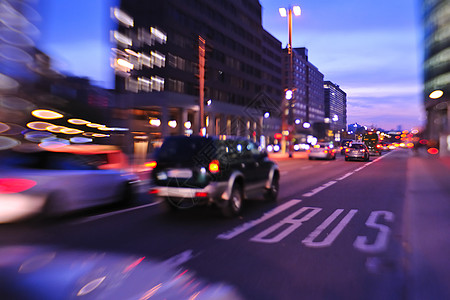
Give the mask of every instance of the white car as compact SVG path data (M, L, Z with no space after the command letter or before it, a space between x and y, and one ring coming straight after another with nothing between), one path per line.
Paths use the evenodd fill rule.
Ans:
M331 160L336 158L336 150L331 143L319 143L311 147L308 151L308 156L309 160L316 159L327 159Z
M118 149L110 146L78 145L54 149L54 151L43 151L30 153L10 152L0 151L0 223L12 222L36 215L55 216L91 207L123 201L130 201L134 195L137 181L137 177L126 169L127 163L126 156Z

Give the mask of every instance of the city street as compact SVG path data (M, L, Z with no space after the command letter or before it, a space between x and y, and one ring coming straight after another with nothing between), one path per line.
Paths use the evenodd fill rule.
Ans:
M88 212L50 221L0 225L0 242L1 246L16 245L51 245L71 249L139 255L151 259L175 262L179 267L194 271L199 277L211 282L223 282L234 286L245 299L450 299L450 262L448 258L450 219L450 159L431 156L425 152L415 153L408 149L398 149L379 156L371 156L370 162L346 162L340 153L335 160L308 160L304 153L288 158L278 154L270 157L279 163L281 173L280 194L277 203L254 200L246 202L242 214L235 219L225 219L218 210L207 208L164 214L148 195L143 194L129 207L123 209L109 208Z

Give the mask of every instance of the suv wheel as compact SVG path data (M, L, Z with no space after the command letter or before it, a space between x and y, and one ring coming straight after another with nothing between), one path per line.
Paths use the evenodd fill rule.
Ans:
M238 185L234 185L229 199L226 204L222 209L222 211L223 215L227 217L231 217L235 216L239 214L241 210L243 198L242 188Z
M278 196L279 186L279 178L278 176L274 176L271 183L270 189L267 189L265 192L264 196L265 200L270 201L276 201Z

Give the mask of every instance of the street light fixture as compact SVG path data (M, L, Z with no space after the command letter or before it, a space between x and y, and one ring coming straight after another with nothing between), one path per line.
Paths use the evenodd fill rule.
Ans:
M300 6L293 6L288 8L279 8L279 12L282 17L288 17L288 31L289 37L288 52L290 65L288 83L288 89L283 99L282 108L283 113L282 114L282 131L285 131L287 129L286 118L285 114L286 100L289 101L288 114L290 118L289 122L292 123L292 107L291 103L293 96L293 89L294 91L293 82L293 64L292 41L292 12L296 16L300 16L301 12ZM286 143L285 138L282 142L283 153L286 149ZM289 147L289 157L292 157L291 148L291 144Z
M444 95L442 94L444 94L442 90L435 90L429 94L429 98L434 99L438 99Z

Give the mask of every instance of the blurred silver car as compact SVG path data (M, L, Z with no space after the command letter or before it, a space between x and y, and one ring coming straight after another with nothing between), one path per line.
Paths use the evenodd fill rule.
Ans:
M346 161L353 160L357 160L368 161L370 157L369 151L367 147L364 143L352 142L349 146L345 151L345 159Z
M319 143L310 148L308 155L308 159L310 160L315 159L327 159L331 160L336 158L336 150L331 143Z
M90 145L78 145L59 148L49 151L43 151L28 153L9 151L0 151L0 223L13 222L36 215L55 216L91 207L118 202L131 200L136 190L137 177L126 169L127 164L125 155L118 149L110 146Z

